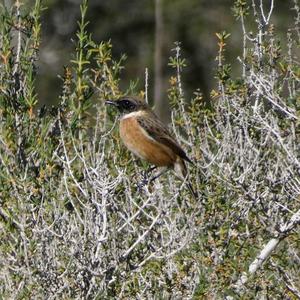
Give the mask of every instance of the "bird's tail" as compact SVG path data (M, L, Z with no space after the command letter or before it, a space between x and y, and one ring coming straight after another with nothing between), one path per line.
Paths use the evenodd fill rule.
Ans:
M188 178L188 174L186 166L184 162L179 156L175 164L174 165L174 169L175 173L181 180L185 181L189 190L195 199L199 198L197 193L193 188Z
M198 194L197 193L193 188L190 182L188 181L186 182L189 190L193 196L195 200L198 199Z

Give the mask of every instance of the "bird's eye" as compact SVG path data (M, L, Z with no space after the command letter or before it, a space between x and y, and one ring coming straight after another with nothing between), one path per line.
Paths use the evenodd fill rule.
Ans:
M127 100L124 101L125 106L130 107L131 106L131 102Z
M123 100L122 103L123 109L127 110L128 111L134 110L135 106L135 105L132 101L128 100Z

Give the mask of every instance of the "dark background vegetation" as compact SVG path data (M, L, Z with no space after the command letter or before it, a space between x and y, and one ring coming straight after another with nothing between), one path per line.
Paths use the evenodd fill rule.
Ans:
M185 92L189 98L195 90L200 89L207 101L210 99L209 92L215 85L217 42L215 33L225 30L231 34L226 55L234 64L236 56L241 55L241 30L240 25L234 18L232 9L233 1L229 0L164 0L162 4L162 49L161 53L162 75L162 100L167 104L166 92L168 85L168 79L172 71L167 65L175 41L181 42L182 50L187 66L184 71L182 80L185 88ZM124 1L120 0L101 1L90 0L87 15L89 22L88 29L95 41L102 41L111 40L113 46L112 53L116 59L124 54L128 57L124 64L125 68L121 75L120 88L126 91L131 81L138 81L138 88L143 89L145 68L149 68L149 82L150 100L153 104L154 84L155 26L155 1L143 0ZM68 65L74 48L73 41L77 27L77 21L80 15L79 5L81 1L77 0L48 0L43 2L47 8L42 15L42 39L38 72L37 87L41 104L51 105L57 103L59 94L61 90L61 81L56 74L62 74L62 65ZM287 28L293 17L289 1L277 0L275 6L272 21L279 35L285 35ZM241 71L238 63L232 69L237 72ZM267 8L270 1L264 1Z

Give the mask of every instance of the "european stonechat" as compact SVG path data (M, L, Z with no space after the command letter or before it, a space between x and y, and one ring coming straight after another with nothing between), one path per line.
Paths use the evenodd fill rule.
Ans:
M164 124L158 118L146 102L134 97L124 97L114 101L108 100L105 103L116 107L119 111L121 113L119 130L121 138L126 147L138 157L145 160L158 167L165 167L163 172L151 179L151 181L155 179L163 173L166 169L172 168L177 176L183 180L186 180L187 172L185 161L192 163L191 161ZM195 198L196 194L188 181L187 183L189 188Z

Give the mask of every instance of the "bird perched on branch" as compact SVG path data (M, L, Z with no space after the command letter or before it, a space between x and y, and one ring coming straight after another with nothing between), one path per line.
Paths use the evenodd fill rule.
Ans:
M146 102L134 97L123 97L115 101L107 100L105 103L116 107L121 113L119 130L121 138L126 147L138 157L147 161L157 167L163 167L161 172L150 180L150 182L157 178L167 170L172 168L177 176L183 180L186 180L189 188L195 198L196 194L191 185L187 180L187 169L185 163L186 161L192 163L184 151L170 133L165 125L158 118Z

